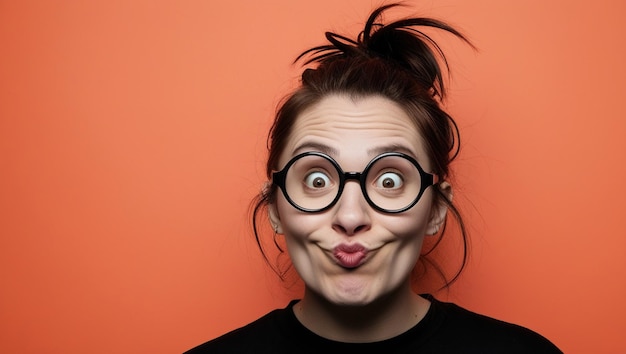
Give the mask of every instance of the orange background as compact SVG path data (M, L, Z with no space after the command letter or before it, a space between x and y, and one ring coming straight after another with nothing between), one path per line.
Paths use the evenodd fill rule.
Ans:
M173 353L182 351L254 319L275 307L283 307L295 292L284 288L264 265L254 245L247 216L247 204L262 184L265 135L277 102L292 85L299 71L289 63L300 51L322 42L324 29L354 33L377 2L360 0L272 1L0 1L0 353ZM463 29L481 50L477 54L457 41L443 41L454 69L449 109L462 128L464 147L456 165L456 197L471 227L473 251L471 262L461 281L441 297L486 314L530 327L546 336L568 353L626 353L626 229L624 215L626 195L626 68L626 6L622 0L575 1L415 0L415 12L442 18Z

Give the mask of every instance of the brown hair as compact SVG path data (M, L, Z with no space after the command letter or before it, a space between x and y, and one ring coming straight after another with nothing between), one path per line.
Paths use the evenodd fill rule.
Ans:
M426 151L430 159L433 173L439 176L441 182L449 176L449 165L459 152L459 133L456 123L440 106L446 93L440 62L448 69L448 65L443 52L435 41L416 27L431 27L450 33L472 46L470 42L459 32L444 22L428 18L408 18L384 25L377 22L384 11L399 4L391 4L375 9L368 19L363 30L355 40L326 31L326 37L330 44L312 48L302 53L295 61L304 60L304 65L316 64L315 68L305 69L301 77L301 85L283 100L279 107L268 137L269 156L266 167L267 178L271 180L271 172L279 169L278 162L294 123L300 113L329 95L340 94L356 99L372 96L381 96L398 104L413 121L424 139ZM456 280L465 266L467 258L468 238L462 218L456 207L438 188L433 188L436 192L435 202L445 203L459 225L463 248L462 262L459 268L449 280L444 273L428 255L439 243L446 230L445 224L431 248L423 251L419 261L425 266L429 263L442 278L446 287ZM255 237L265 259L281 278L289 267L281 269L272 265L268 258L261 241L258 220L260 214L274 199L277 187L271 186L254 199L252 206L252 218ZM274 241L280 253L285 251Z

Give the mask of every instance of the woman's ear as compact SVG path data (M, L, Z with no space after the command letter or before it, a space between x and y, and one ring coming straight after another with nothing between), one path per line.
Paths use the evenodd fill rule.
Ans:
M443 201L439 200L433 204L433 208L426 233L428 235L435 235L439 231L445 220L447 212L447 204ZM434 188L438 188L441 193L450 203L453 197L453 193L451 185L445 181L434 186Z
M275 203L272 203L268 204L268 210L270 222L273 229L277 234L282 234L283 232L279 214Z
M273 230L278 234L282 234L283 233L282 229L282 225L280 221L280 217L277 209L275 201L273 202L268 202L268 205L267 205L269 220ZM262 191L263 195L269 195L271 192L271 186L270 182L266 182L264 186Z

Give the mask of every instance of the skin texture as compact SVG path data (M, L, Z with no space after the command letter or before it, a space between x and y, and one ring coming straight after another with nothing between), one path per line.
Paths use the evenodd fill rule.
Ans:
M270 205L270 218L279 233L284 235L293 264L306 285L304 297L295 307L296 316L306 327L327 338L350 342L367 342L385 339L401 333L419 322L428 310L429 302L413 293L409 281L410 274L419 257L424 236L436 233L445 218L445 208L434 201L433 187L428 188L418 203L408 211L398 214L381 213L371 208L366 201L357 182L348 181L337 205L321 213L306 213L295 210L278 191L275 204ZM299 115L280 159L280 167L284 166L293 156L306 151L321 151L333 157L345 171L362 171L369 161L381 152L400 151L413 156L426 171L430 171L430 162L422 144L423 138L411 120L397 104L384 98L373 96L356 99L334 95L326 98ZM368 251L360 265L354 268L342 267L333 251L338 245L356 245L364 246ZM451 187L445 182L440 186L448 195Z

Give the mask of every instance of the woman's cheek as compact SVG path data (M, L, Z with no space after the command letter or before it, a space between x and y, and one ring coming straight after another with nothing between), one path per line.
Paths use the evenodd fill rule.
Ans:
M325 227L330 227L330 221L328 215L325 213L317 214L305 213L297 210L285 201L282 203L278 203L277 207L283 232L287 238L300 239L308 239L308 235L316 231Z

